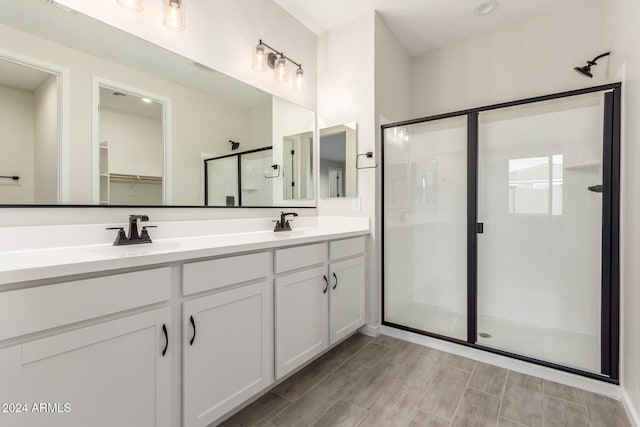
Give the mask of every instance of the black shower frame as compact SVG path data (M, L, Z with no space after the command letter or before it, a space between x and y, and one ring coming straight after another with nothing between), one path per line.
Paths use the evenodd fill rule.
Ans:
M238 206L233 207L251 207L258 208L260 207L248 206L242 206L242 195L241 162L241 156L267 150L273 149L273 146L268 146L237 153L231 153L231 154L203 159L204 167L204 206L208 208L208 171L207 162L224 158L234 157L237 156L237 180L238 202ZM210 206L213 207L228 207L226 206Z
M620 211L620 149L621 127L621 82L513 101L381 125L381 154L382 158L381 177L381 202L380 206L381 230L381 298L382 325L404 330L531 363L614 384L619 384L619 339L620 319L619 250ZM522 355L477 344L477 263L478 151L478 117L481 112L598 92L604 92L603 155L602 259L601 342L601 374L578 369ZM462 340L386 321L385 315L384 236L384 129L462 116L467 116L467 340Z

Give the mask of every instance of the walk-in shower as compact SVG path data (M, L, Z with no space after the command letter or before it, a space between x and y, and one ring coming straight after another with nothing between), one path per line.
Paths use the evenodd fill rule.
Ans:
M403 122L383 126L383 324L429 335L601 379L615 381L618 376L618 256L620 84L613 84Z

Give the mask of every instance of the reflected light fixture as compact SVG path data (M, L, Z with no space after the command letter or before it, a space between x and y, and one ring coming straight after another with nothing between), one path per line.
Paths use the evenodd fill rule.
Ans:
M288 57L282 52L277 50L265 43L260 39L258 44L255 48L252 68L257 71L266 71L267 67L274 70L274 79L280 82L284 82L288 81L288 75L287 62L294 64L297 68L293 85L293 89L297 91L302 90L304 79L304 72L301 64Z
M574 67L574 70L583 75L590 78L593 78L593 74L591 72L591 67L595 65L597 65L597 60L610 55L611 53L612 52L607 52L597 56L593 59L591 61L587 61L587 65L580 67Z
M164 17L163 22L166 27L174 31L184 31L185 27L185 5L184 0L163 0L164 6Z
M117 0L119 5L125 9L132 12L142 12L143 10L143 0Z

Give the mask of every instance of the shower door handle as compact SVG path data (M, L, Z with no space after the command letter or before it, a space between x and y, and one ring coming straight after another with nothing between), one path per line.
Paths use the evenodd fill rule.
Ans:
M603 185L592 185L594 186L589 186L588 189L590 191L598 193L602 193L603 191Z
M482 223L477 223L476 230L477 234L483 234L484 232L484 224Z

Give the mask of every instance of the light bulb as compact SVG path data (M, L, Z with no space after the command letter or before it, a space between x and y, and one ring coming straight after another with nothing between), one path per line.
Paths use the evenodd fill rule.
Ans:
M125 9L132 12L142 12L143 10L143 0L118 0L118 4Z
M286 61L282 55L277 60L275 63L274 70L275 68L275 74L274 79L277 81L282 82L286 82L288 79L288 74L286 66Z
M302 89L304 81L304 73L301 67L299 67L296 71L295 81L293 87L294 91L299 91Z
M257 71L265 71L267 68L267 57L265 53L265 48L261 43L255 47L255 51L252 68Z
M185 27L185 5L184 0L164 0L164 18L163 22L166 27L174 31L184 31Z

